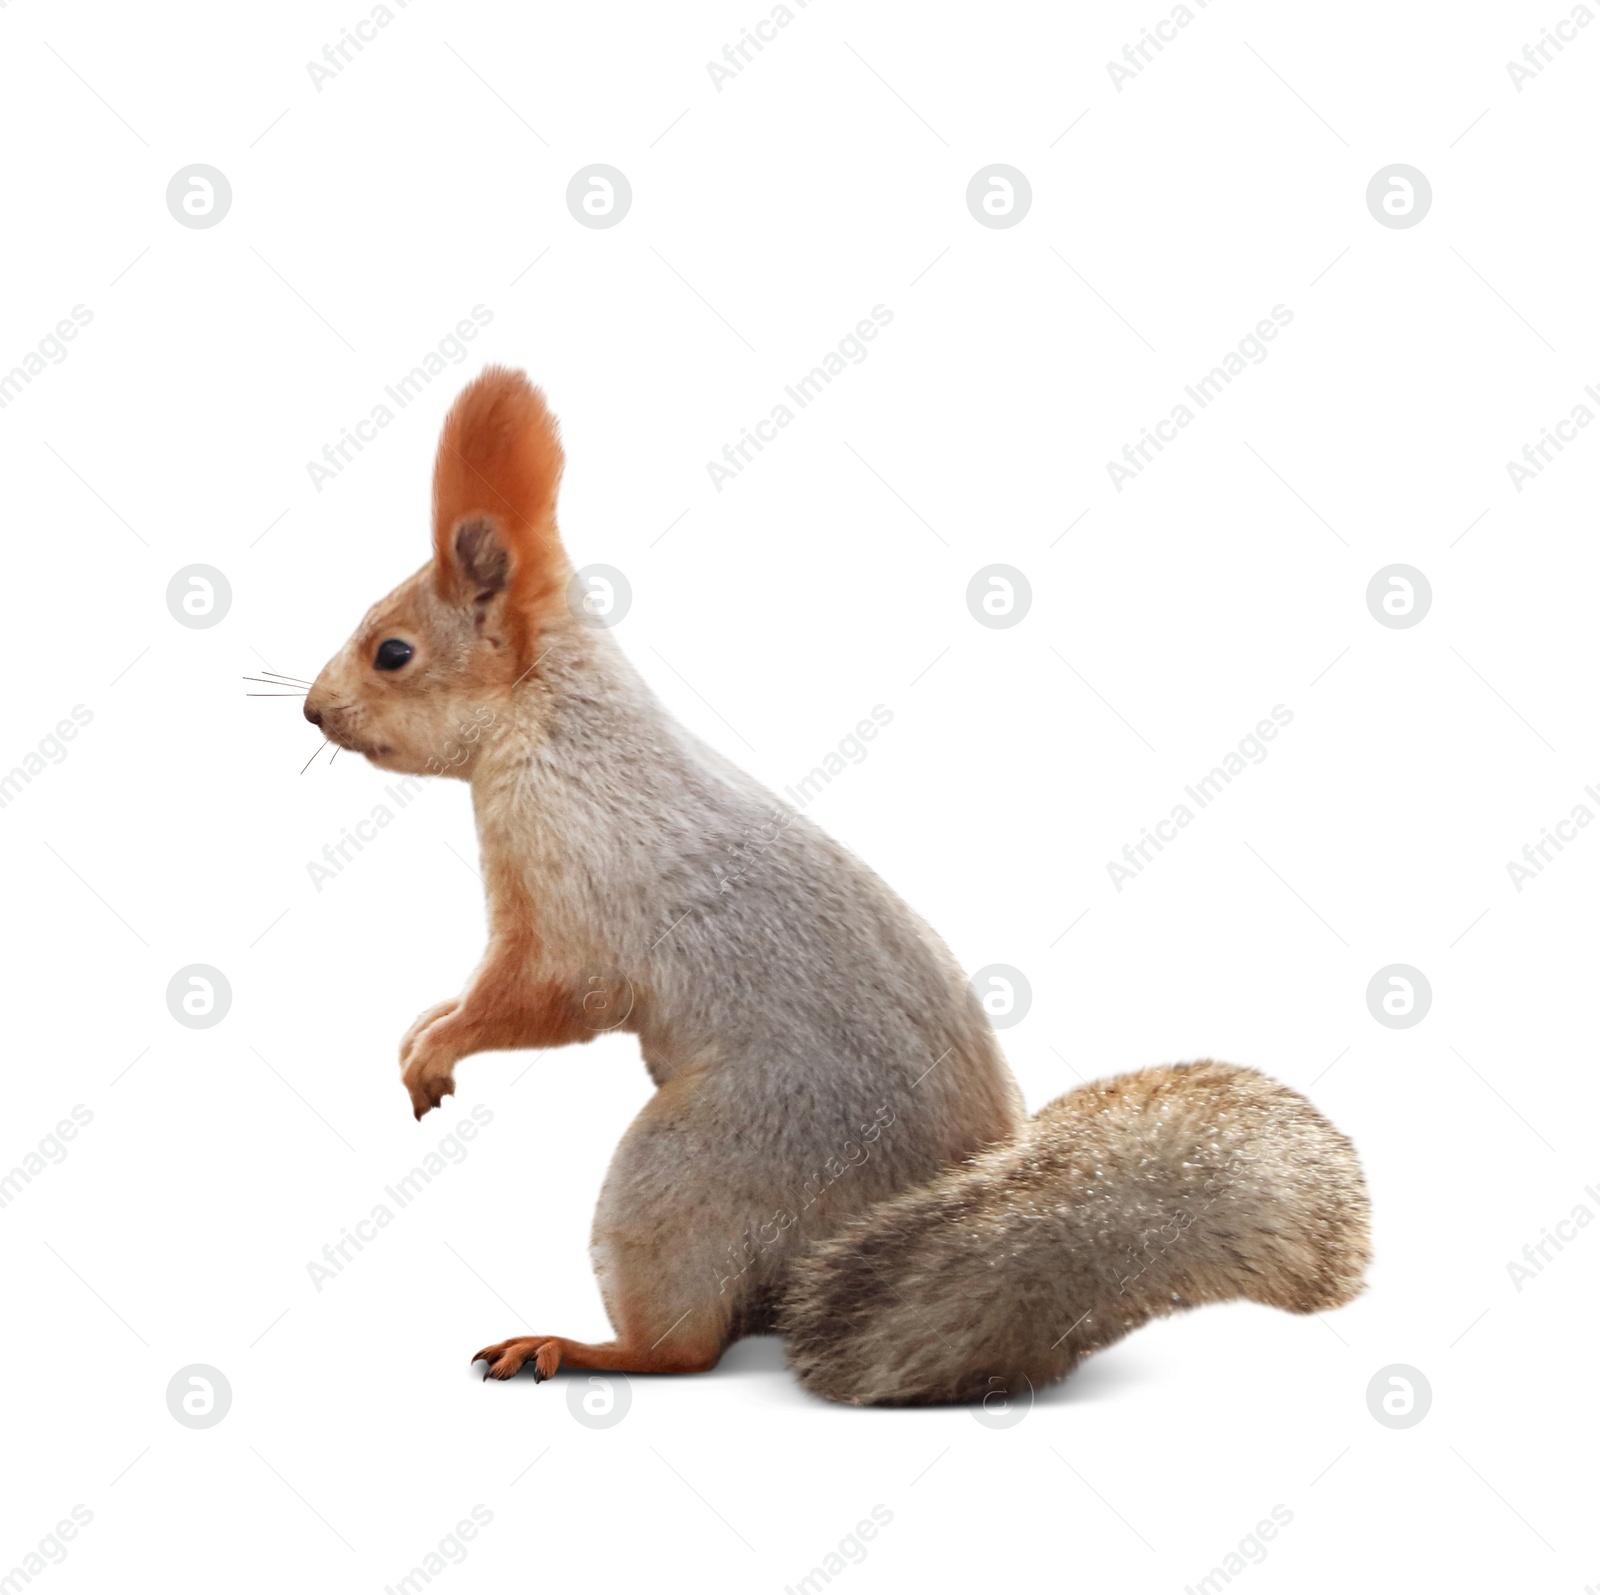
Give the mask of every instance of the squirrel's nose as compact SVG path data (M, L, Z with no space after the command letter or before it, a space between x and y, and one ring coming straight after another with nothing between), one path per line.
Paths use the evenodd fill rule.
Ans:
M314 706L308 697L303 707L304 716L311 724L318 727L322 726L322 712Z

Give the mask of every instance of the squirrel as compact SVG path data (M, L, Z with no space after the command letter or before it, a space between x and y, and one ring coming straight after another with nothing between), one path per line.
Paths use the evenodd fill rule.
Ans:
M490 365L460 393L444 422L433 475L433 558L373 608L313 683L303 713L330 740L384 770L470 781L488 903L489 947L463 993L422 1013L400 1042L401 1075L418 1119L454 1092L454 1067L473 1052L579 1044L616 1029L633 1033L657 1090L624 1135L603 1181L591 1249L614 1340L520 1334L477 1351L488 1379L568 1368L661 1374L708 1371L739 1336L781 1332L803 1387L843 1403L905 1405L972 1401L1042 1385L1152 1317L1239 1297L1305 1314L1345 1304L1360 1291L1369 1253L1367 1191L1353 1145L1298 1093L1249 1069L1207 1061L1147 1069L1073 1090L1030 1118L969 980L936 934L853 854L675 722L623 656L564 553L555 516L565 452L543 395L521 372Z

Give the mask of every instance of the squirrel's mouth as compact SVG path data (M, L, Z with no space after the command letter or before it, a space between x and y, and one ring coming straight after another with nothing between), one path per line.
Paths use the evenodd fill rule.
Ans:
M337 719L325 719L321 728L326 738L342 749L372 759L387 757L393 750L386 744L364 742L339 724Z

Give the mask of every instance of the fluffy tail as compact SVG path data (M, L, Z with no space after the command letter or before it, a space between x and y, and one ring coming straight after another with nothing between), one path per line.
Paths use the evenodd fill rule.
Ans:
M1369 1255L1368 1198L1354 1147L1303 1096L1252 1070L1210 1061L1144 1070L1077 1089L1043 1108L1010 1143L997 1146L927 1185L874 1206L797 1263L781 1314L791 1363L804 1385L817 1394L858 1405L973 1401L1002 1389L1014 1396L1062 1377L1079 1359L1149 1320L1204 1303L1243 1298L1301 1313L1344 1305L1359 1292Z

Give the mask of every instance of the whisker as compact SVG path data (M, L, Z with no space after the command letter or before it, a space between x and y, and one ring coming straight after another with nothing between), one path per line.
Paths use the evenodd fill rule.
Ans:
M243 676L241 679L252 682L282 688L293 685L284 681L260 677ZM308 688L302 688L302 692L311 690Z
M313 683L307 681L303 678L297 678L268 670L264 673L282 680L310 687Z
M332 763L336 761L338 754L341 749L340 747L336 747L334 753L330 759L330 768Z
M264 693L258 694L248 692L245 696L274 698L289 697L304 699L308 694L303 693Z
M323 742L317 748L311 757L302 768L301 774L302 776L319 755L323 748L329 745L329 740L325 738Z

